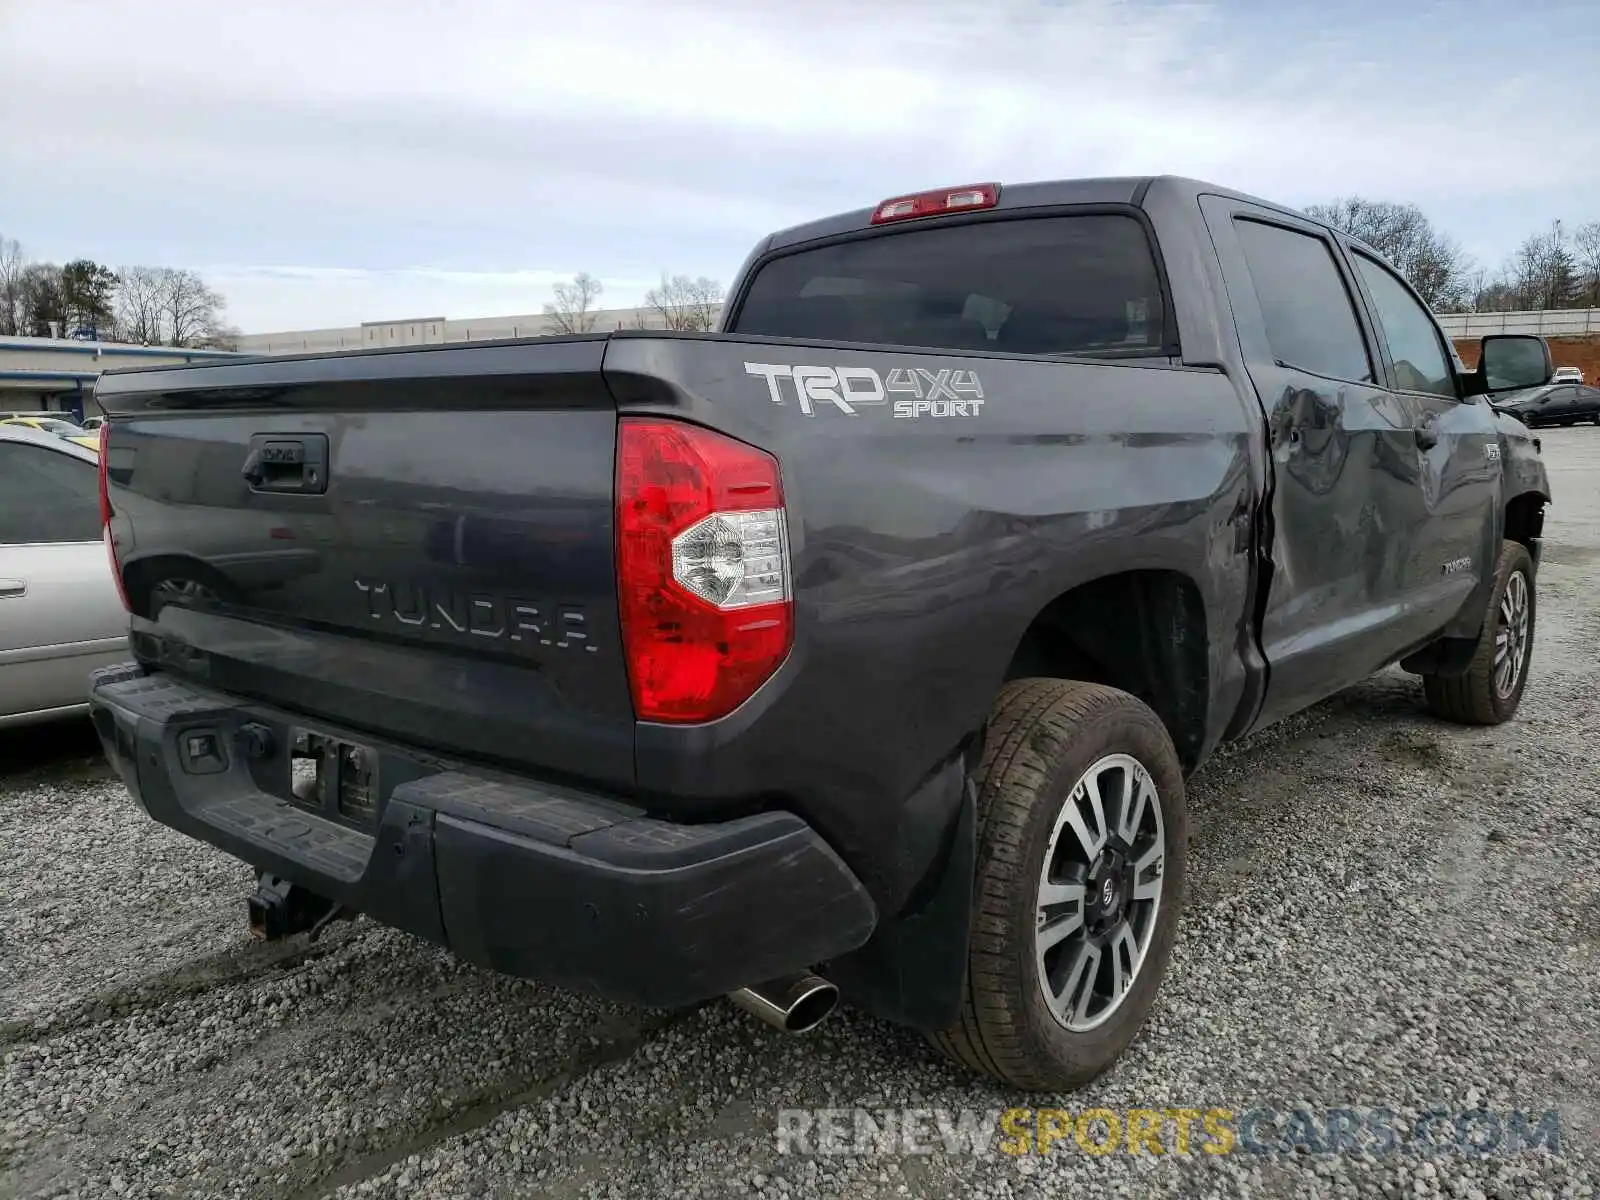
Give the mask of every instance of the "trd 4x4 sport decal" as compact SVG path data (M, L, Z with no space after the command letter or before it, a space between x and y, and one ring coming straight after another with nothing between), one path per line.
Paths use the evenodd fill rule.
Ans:
M980 415L985 395L977 373L969 369L896 367L884 378L876 369L869 367L744 363L747 374L766 380L770 401L783 404L790 388L804 415L815 416L817 406L831 405L845 415L857 415L858 408L891 404L894 418L949 417L974 417Z

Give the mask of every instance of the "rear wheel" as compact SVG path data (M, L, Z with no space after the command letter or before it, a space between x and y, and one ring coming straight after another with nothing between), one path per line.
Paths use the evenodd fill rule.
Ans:
M1169 958L1184 891L1187 825L1181 765L1166 730L1154 712L1128 693L1098 685L1047 678L1008 683L991 716L980 782L980 829L967 978L959 1019L933 1038L935 1045L963 1066L1022 1089L1060 1092L1083 1086L1107 1069L1131 1042L1149 1012Z
M151 587L149 609L153 618L166 605L175 603L185 606L200 604L214 604L217 599L216 592L209 586L193 577L166 577Z
M184 557L160 557L139 562L129 568L126 575L127 588L136 610L154 620L163 608L169 605L204 608L237 600L237 591L226 577L203 561Z
M1458 676L1423 675L1426 703L1435 714L1460 723L1486 725L1503 723L1514 715L1525 690L1534 639L1536 599L1532 561L1527 549L1517 542L1502 542L1487 612L1468 671Z

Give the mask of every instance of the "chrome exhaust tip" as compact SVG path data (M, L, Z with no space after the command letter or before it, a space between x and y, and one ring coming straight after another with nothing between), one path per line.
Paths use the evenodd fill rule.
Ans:
M728 996L734 1004L774 1027L790 1034L800 1034L816 1027L833 1012L838 1002L838 990L835 985L811 973L800 973L735 991Z

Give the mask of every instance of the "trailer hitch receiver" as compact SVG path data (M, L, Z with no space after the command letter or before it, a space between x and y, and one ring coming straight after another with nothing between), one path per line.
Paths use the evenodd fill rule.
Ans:
M333 900L266 872L260 876L256 892L247 900L251 935L270 942L289 937L301 932L310 931L313 942L331 921L351 915Z

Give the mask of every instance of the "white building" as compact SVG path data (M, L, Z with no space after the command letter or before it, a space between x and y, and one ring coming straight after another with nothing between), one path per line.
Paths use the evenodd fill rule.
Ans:
M84 411L86 399L101 371L115 367L158 366L237 356L225 351L139 346L105 342L66 339L0 336L0 412L62 412L80 420L89 414Z
M559 332L550 319L540 314L450 320L441 316L363 323L357 326L245 335L236 341L240 352L261 355L289 354L397 346L438 344L481 340L550 336ZM661 314L653 308L598 309L591 314L595 332L608 332L620 329L665 329Z
M238 350L252 354L284 354L553 335L558 332L548 318L541 313L459 320L434 317L365 323L346 327L246 335L238 338ZM1600 309L1501 313L1441 314L1438 319L1448 337L1475 337L1490 333L1529 333L1552 337L1600 334ZM592 314L596 333L621 329L665 329L660 313L653 308L599 309Z

